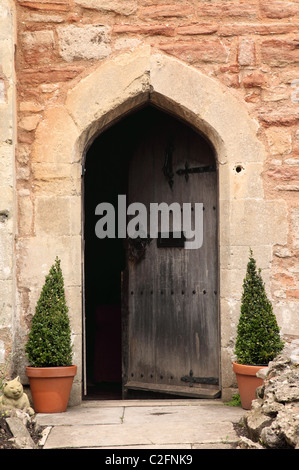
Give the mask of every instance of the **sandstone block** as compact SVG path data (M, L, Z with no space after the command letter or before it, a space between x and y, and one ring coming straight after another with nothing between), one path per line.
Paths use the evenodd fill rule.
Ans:
M230 51L230 49L225 47L221 41L216 39L203 39L196 42L190 41L174 42L168 43L164 43L160 45L160 49L181 59L189 63L194 64L203 62L224 63L227 61Z
M40 195L47 195L68 196L78 194L80 194L81 186L81 165L77 164L72 165L67 163L56 163L55 165L52 163L43 163L39 162L32 165L32 170L34 181L35 192Z
M70 209L70 202L69 197L57 197L53 196L49 197L44 197L40 196L36 198L35 233L39 236L47 234L55 236L64 235L70 235L70 220L71 216Z
M277 127L272 127L274 128L267 129L266 132L267 139L271 155L280 155L289 154L292 150L292 139L291 134L288 129L281 128Z
M260 5L262 15L268 18L274 19L289 18L298 15L298 3L290 1L283 1L261 0Z
M286 159L285 162L287 165L294 166L299 166L299 158L288 158L290 159Z
M122 55L100 65L93 73L88 76L83 78L73 89L69 91L66 102L66 108L73 118L79 129L86 129L93 123L128 100L132 100L136 97L143 99L143 94L149 91L149 74L144 72L149 69L149 47L141 47L129 53Z
M251 73L250 73L243 78L242 83L245 88L249 88L262 87L265 83L265 78L263 74L260 72L256 71ZM242 64L240 65L244 65L246 64Z
M13 251L13 239L11 235L5 235L1 234L0 241L0 280L6 280L11 279L13 273L13 269L12 258L11 256ZM4 298L1 299L4 301ZM1 305L1 300L0 304ZM1 311L1 306L0 308Z
M25 117L20 121L19 126L26 131L31 131L35 129L36 129L37 126L40 119L40 116L36 115L31 115Z
M173 36L175 31L174 27L170 25L160 25L142 24L136 25L132 24L120 24L114 26L113 31L115 33L121 34L124 33L124 34L128 33L132 34L149 35L153 36L158 35L169 36Z
M18 211L19 216L18 221L18 232L20 236L27 236L32 233L33 225L32 227L33 219L33 205L30 197L29 196L25 196L23 197L19 197L18 203L19 213Z
M43 67L42 71L39 68L33 69L24 70L19 78L21 83L30 85L43 84L43 85L54 82L64 82L70 80L74 78L84 70L84 66L78 66L72 65L70 66L65 66Z
M34 48L39 48L41 49L47 47L53 47L54 45L54 35L53 31L49 30L38 30L40 31L36 31L24 32L21 37L22 45L22 46L25 51Z
M136 47L140 46L141 42L141 40L137 38L133 38L121 37L114 42L114 46L115 50L131 49L135 49Z
M293 245L295 249L298 249L299 247L299 210L298 208L294 208L293 210L292 208L291 218L292 222L293 240Z
M281 335L292 335L294 331L299 331L298 305L298 301L295 299L289 299L287 300L282 300L277 303L274 307L275 314L280 327L281 327Z
M245 38L240 41L238 49L238 63L243 66L254 65L255 63L255 42L251 39Z
M9 1L5 0L1 2L0 15L0 40L8 38L13 34L12 27L13 25L11 20L12 16L10 9L11 9L11 5Z
M263 163L252 163L248 162L243 166L237 163L230 175L230 181L231 189L236 199L250 198L254 198L263 197L263 187L262 180L260 176L263 170Z
M298 31L298 25L290 23L226 23L219 25L218 34L220 36L239 36L252 34L257 35L262 35L285 34Z
M14 297L13 290L13 282L11 279L1 280L0 278L0 318L1 330L6 332L7 335L7 330L3 329L10 329L12 324L13 318L13 301ZM6 342L8 338L6 334L4 338Z
M287 298L290 299L299 299L299 289L293 289L291 290L287 290L286 295Z
M71 1L72 0L34 0L28 1L18 0L20 6L22 6L30 9L39 10L67 11L70 9Z
M79 0L75 0L75 4L85 8L92 9L99 11L115 12L115 13L127 16L134 14L137 10L137 0Z
M223 2L216 1L211 2L213 3L204 2L199 4L197 10L197 14L200 16L205 16L217 18L232 17L234 18L239 17L253 18L258 17L258 9L256 3L246 2L235 2L221 1Z
M81 304L82 306L82 294L80 286L68 286L65 290L66 302L69 309L69 312L68 312L73 333L79 335L81 332L82 322L81 318L82 314Z
M199 35L212 34L216 32L217 32L218 28L219 27L217 23L204 23L200 24L193 24L185 26L179 26L177 29L177 33L180 35Z
M257 245L286 244L287 240L288 226L285 202L281 200L274 201L246 199L248 200L231 201L231 216L230 220L231 234L231 244L238 245L252 246L253 244Z
M249 248L242 246L234 246L222 246L221 252L220 265L225 266L229 269L241 270L244 272L244 276L242 278L245 276L249 253ZM263 270L268 270L271 268L272 256L272 245L264 245L258 246L251 245L258 267Z
M279 112L277 111L273 111L272 109L268 110L261 110L259 114L259 118L265 127L278 125L285 126L290 126L297 125L299 117L299 113L296 112L296 110L292 110L289 108L281 108Z
M24 101L20 103L20 111L27 112L33 112L33 113L42 111L43 110L43 106L35 102L31 101Z
M6 101L6 100L5 83L3 79L0 79L0 103L5 103Z
M74 153L73 146L79 135L77 127L67 111L63 106L54 106L47 109L44 114L43 119L40 123L36 131L34 144L32 150L31 158L33 163L57 163L61 164L74 162ZM49 134L49 129L51 129L51 139L48 138ZM51 167L47 169L51 171ZM67 173L64 177L68 177Z
M68 62L78 59L102 59L108 56L111 51L110 45L109 29L107 26L99 25L88 25L80 27L73 25L66 26L59 26L57 30L59 42L59 49L61 57Z
M0 186L0 229L2 236L13 235L14 221L13 215L14 213L14 204L15 194L13 186Z
M174 5L170 4L168 5L156 5L140 8L140 13L141 17L146 18L177 18L189 16L194 13L193 7L192 9L189 4L184 4Z
M280 167L276 167L278 168L270 169L266 174L272 178L284 181L291 181L298 180L299 176L299 168Z
M13 138L13 119L12 102L10 98L7 98L7 100L5 104L1 106L1 110L0 131L0 142L7 142Z
M32 11L30 17L30 21L38 23L43 23L41 22L50 23L61 23L64 21L63 10L62 11L60 15L60 11L58 9L57 13L49 13L42 11L43 12L38 12Z
M1 179L0 186L12 186L13 184L13 152L12 145L8 143L0 143L0 169Z
M72 286L81 286L81 236L54 236L45 234L45 236L20 238L17 244L17 253L19 264L18 280L20 289L24 288L32 290L37 289L41 289L44 283L44 280L57 255L61 260L61 265L64 277L65 287Z
M32 64L47 64L49 60L55 59L54 42L54 35L53 31L49 30L41 30L39 31L27 32L23 33L21 38L24 57L27 63Z
M299 55L298 40L294 39L282 40L284 39L270 39L262 42L261 47L261 57L263 62L270 65L283 65L296 63L299 59Z

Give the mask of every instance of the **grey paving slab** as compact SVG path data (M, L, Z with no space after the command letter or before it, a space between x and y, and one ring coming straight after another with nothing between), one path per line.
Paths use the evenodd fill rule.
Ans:
M233 408L224 406L222 402L210 400L200 401L193 402L184 401L180 402L167 401L157 402L146 402L142 401L130 402L120 401L114 404L110 402L93 402L85 403L81 406L68 409L66 413L37 415L37 422L44 426L52 426L44 445L45 449L77 448L144 449L166 448L171 449L212 448L231 448L233 443L237 442L238 438L234 429L234 423L239 421L244 412L241 408Z
M53 426L68 425L72 426L81 425L110 424L120 424L123 413L124 406L108 407L91 406L87 407L83 406L84 407L77 407L69 408L66 413L43 414L38 414L36 418L38 424L42 426Z

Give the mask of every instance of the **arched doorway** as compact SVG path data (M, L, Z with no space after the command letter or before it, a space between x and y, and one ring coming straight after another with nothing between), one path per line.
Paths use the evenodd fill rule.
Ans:
M85 337L84 324L85 314L82 303L84 280L82 275L84 244L82 237L82 176L86 153L97 136L123 116L142 105L150 103L176 116L209 138L217 152L219 201L217 212L219 231L219 293L221 334L219 339L221 354L221 396L230 400L235 380L232 368L233 351L232 347L236 324L239 313L238 305L242 286L242 273L246 267L248 246L257 246L261 254L270 252L273 245L286 243L287 225L284 201L264 199L262 174L266 155L263 145L258 136L258 124L249 115L246 104L239 101L228 89L213 78L206 76L197 69L145 45L101 63L71 86L64 102L51 103L45 110L43 118L37 128L31 154L34 170L35 221L43 220L46 197L58 208L53 215L53 231L48 223L32 237L19 238L16 251L22 254L23 263L18 266L21 280L27 287L29 280L34 288L43 283L40 268L40 259L35 253L42 253L42 263L50 267L56 255L62 258L71 317L74 349L74 360L77 364L85 364ZM84 365L79 370L72 389L71 404L80 404L86 385ZM52 172L46 178L38 179L49 167Z
M218 196L216 162L213 148L203 136L182 121L154 107L146 106L124 118L95 139L86 156L84 183L85 205L85 293L87 397L116 398L146 394L197 397L216 397L219 392L218 240L217 225L217 212ZM98 221L103 220L107 212L95 213L95 208L102 203L109 203L115 210L115 228L114 237L99 238L95 228ZM139 236L141 215L132 203L140 203L147 210L144 220L147 239L124 237L120 211L131 206L131 211L126 218L126 227L129 222ZM163 237L163 227L158 225L156 235L152 229L151 210L161 203L176 210L169 210L169 236ZM189 214L191 234L186 232L183 223ZM179 228L174 224L175 216L179 218ZM108 231L107 223L101 226Z

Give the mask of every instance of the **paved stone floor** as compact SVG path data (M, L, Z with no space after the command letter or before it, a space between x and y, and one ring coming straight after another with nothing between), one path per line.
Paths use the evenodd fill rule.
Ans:
M43 449L208 449L231 449L235 447L238 437L234 429L234 423L238 422L245 412L242 408L225 406L221 400L164 400L160 401L146 400L118 400L114 401L87 401L76 407L68 408L65 413L53 414L37 414L37 420L40 425L47 427L44 440Z

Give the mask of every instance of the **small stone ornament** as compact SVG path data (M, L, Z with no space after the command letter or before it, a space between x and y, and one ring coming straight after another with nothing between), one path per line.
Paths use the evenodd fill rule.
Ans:
M15 408L27 411L30 416L34 415L34 411L30 404L28 396L24 393L22 385L18 375L15 379L5 382L3 388L3 394L0 398L0 408L10 408L14 409Z

